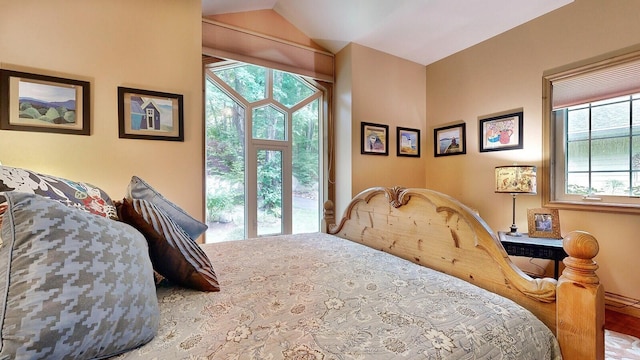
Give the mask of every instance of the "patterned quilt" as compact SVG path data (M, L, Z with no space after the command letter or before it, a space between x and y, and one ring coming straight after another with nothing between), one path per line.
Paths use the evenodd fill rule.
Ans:
M152 342L114 359L397 359L561 359L558 343L549 329L532 314L512 301L481 289L463 281L344 239L321 233L282 236L203 245L218 275L222 291L215 293L204 293L176 287L160 287L157 292L161 310L161 328Z

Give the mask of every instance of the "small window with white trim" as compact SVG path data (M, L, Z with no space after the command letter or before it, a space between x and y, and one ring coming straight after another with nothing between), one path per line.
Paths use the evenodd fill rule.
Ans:
M602 60L546 75L544 79L544 97L545 105L544 134L546 142L543 168L548 169L542 188L545 205L561 208L588 209L603 211L640 212L640 51Z

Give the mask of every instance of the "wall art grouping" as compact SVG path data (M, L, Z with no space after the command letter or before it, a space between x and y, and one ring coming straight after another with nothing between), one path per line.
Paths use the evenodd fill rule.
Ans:
M365 122L361 122L361 154L374 155L379 155L388 156L389 152L389 126L384 124L380 124ZM411 128L397 127L396 131L397 141L397 156L414 157L420 157L420 130Z
M4 69L0 69L0 130L9 130L84 135L91 135L91 82L72 77L68 78ZM120 138L179 141L184 141L183 95L123 87L118 87L118 121Z

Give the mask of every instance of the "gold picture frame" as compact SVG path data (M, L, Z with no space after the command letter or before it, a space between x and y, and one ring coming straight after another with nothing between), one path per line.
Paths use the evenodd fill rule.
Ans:
M562 239L559 220L559 213L557 209L539 208L532 209L528 209L528 233L529 237L545 238Z

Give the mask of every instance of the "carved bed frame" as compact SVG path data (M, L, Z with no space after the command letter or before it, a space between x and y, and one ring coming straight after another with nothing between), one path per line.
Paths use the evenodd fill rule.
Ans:
M351 200L342 219L336 225L333 202L328 201L324 206L324 231L393 254L419 264L457 277L483 288L511 299L530 310L556 334L564 359L604 359L604 290L595 272L598 266L593 259L599 251L598 242L593 236L585 232L575 231L566 234L562 244L568 256L564 261L565 269L558 280L550 278L534 279L525 274L514 265L493 230L471 209L449 196L435 191L425 189L396 187L390 188L377 187L363 191Z

